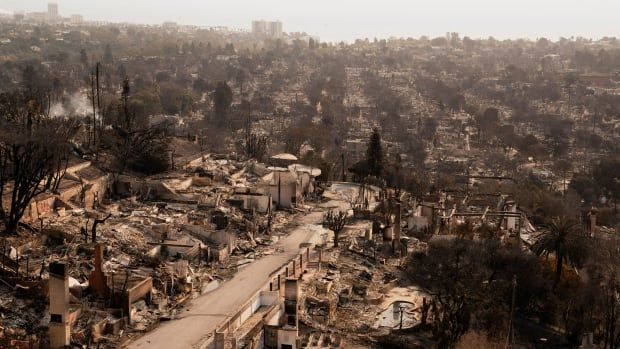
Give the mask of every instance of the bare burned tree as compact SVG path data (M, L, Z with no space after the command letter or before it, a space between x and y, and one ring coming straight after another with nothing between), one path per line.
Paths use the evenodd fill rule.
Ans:
M96 113L97 115L96 107L96 103L97 95L96 86L95 69L92 69L90 76L90 83L91 91L90 95L92 104L92 110L93 114L92 123L92 128L93 126L91 139L93 146L94 146L96 142ZM98 70L97 73L98 75Z
M155 125L149 125L143 120L138 120L129 105L130 91L129 79L126 79L123 83L121 99L121 108L120 112L121 116L120 125L113 126L113 131L114 143L112 147L112 153L115 159L115 171L118 175L124 173L128 167L144 173L154 173L166 170L169 164L167 156L168 152L167 123L163 123Z
M78 129L78 123L73 120L50 117L48 112L49 108L46 94L37 94L17 92L0 95L0 199L0 217L3 222L6 233L15 235L19 223L31 201L35 197L47 191L57 190L61 179L66 171L71 145L69 141L76 133Z
M338 247L339 238L341 233L345 226L347 221L347 213L343 211L328 211L324 217L324 225L334 232L334 246Z
M97 230L98 223L99 224L104 224L106 220L110 218L112 215L110 212L106 217L102 219L96 218L94 222L93 223L91 231L91 240L94 244L96 242Z
M90 95L91 99L93 112L92 121L92 145L95 152L98 157L100 141L102 141L98 138L97 131L98 124L97 121L97 113L101 114L102 109L101 106L101 100L100 77L100 71L101 63L97 62L94 66L92 70L90 75L91 81L90 85L91 89ZM101 117L103 115L98 115Z
M61 180L63 178L67 171L69 161L69 157L70 147L68 143L65 143L66 149L57 153L52 154L53 159L51 164L53 172L48 176L46 180L45 187L53 193L57 194L60 186ZM77 127L77 123L70 122L65 126L73 127ZM78 132L76 131L70 131L73 132Z
M253 133L247 137L245 147L245 152L247 157L259 160L259 161L263 159L267 152L268 137L264 136L260 136Z
M122 174L130 167L141 172L148 173L154 173L165 170L168 166L167 156L168 150L166 133L167 127L166 123L144 128L126 130L118 127L114 127L118 140L113 150L116 161L115 167L117 174Z

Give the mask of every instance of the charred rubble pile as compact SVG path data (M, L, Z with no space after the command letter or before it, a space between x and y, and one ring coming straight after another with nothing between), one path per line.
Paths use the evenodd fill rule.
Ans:
M313 178L293 169L271 168L253 161L237 161L207 155L190 162L183 168L162 176L143 178L122 175L111 176L86 163L75 171L68 171L60 193L35 199L26 215L24 227L17 235L3 238L0 242L0 347L23 348L57 348L65 345L115 347L164 321L173 319L188 300L217 288L219 283L233 276L237 269L264 255L276 253L274 245L297 214L309 208L302 203L312 185Z

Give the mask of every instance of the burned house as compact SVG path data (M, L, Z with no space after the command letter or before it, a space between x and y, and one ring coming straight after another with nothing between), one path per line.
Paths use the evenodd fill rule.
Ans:
M296 204L301 202L302 198L302 181L296 173L287 169L281 168L272 168L273 171L261 178L261 182L259 183L259 187L263 192L271 197L275 207L280 208L292 208Z

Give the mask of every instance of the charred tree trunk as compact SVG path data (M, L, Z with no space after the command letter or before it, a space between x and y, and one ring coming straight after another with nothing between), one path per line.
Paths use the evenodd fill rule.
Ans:
M103 118L101 111L102 110L101 106L100 95L100 84L99 80L100 72L100 62L97 62L96 67L96 92L97 108L100 114L100 118ZM97 126L96 113L94 113L93 120L93 133L94 137L93 141L95 148L95 155L98 160L99 148L101 135L97 139ZM94 97L93 102L94 104Z
M93 224L91 232L91 240L94 244L96 241L96 237L97 225L105 223L106 220L110 218L112 214L110 213L108 216L103 219L96 219Z
M92 69L91 70L91 99L92 103L93 121L92 139L91 139L93 147L95 144L95 139L96 135L95 135L96 113L96 101L95 72L94 68Z

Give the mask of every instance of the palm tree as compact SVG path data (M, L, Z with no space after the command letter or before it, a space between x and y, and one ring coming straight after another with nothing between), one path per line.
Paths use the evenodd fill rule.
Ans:
M554 254L556 259L556 268L555 273L554 288L557 286L561 278L563 264L569 264L573 266L578 265L583 261L586 249L586 243L585 236L580 233L574 221L566 217L556 217L549 223L537 237L532 249L535 254L539 256L543 255L548 258L549 254Z

